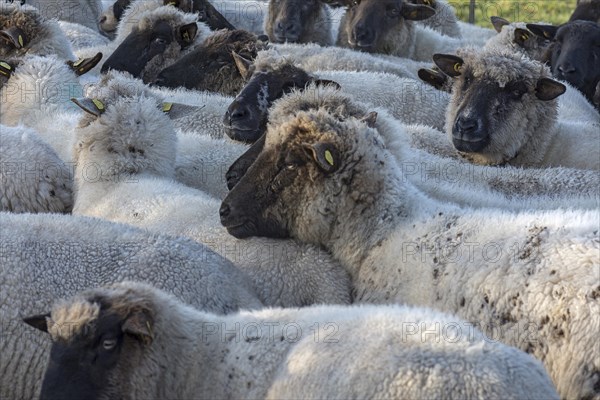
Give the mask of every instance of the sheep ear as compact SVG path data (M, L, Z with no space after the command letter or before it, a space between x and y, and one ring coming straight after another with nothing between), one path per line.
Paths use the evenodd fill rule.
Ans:
M493 26L495 30L499 33L501 32L503 27L510 24L511 23L507 20L498 16L493 16L490 18Z
M537 98L543 101L547 101L552 100L556 98L565 93L567 87L561 83L549 78L542 78L538 81L535 92Z
M369 128L375 128L376 126L377 119L378 115L378 113L374 111L372 111L363 117L360 121L365 123Z
M416 5L407 3L403 3L401 11L403 18L407 20L418 21L427 19L433 16L437 12L433 8L423 5Z
M530 24L526 24L527 29L528 29L533 33L538 36L539 36L548 40L553 40L559 28L552 25Z
M24 47L28 44L28 40L27 36L23 30L15 26L0 31L0 38L6 41L10 44L17 49L20 49Z
M136 310L124 320L121 330L125 333L133 336L145 345L151 344L154 338L152 330L153 320L148 310Z
M23 322L43 332L48 333L48 321L50 317L50 312L45 314L36 315L32 316L23 318Z
M338 150L333 144L326 142L318 142L313 144L303 143L302 145L306 153L317 165L321 170L328 174L335 172L340 166L340 162L341 158Z
M518 44L519 46L524 47L526 41L531 37L532 33L529 31L525 29L520 28L516 28L514 32L514 37L513 39L514 43Z
M81 98L72 98L71 101L81 108L81 109L90 114L98 117L105 112L105 105L101 101L97 99Z
M88 72L92 69L99 63L103 56L104 55L100 52L94 56L89 58L80 59L74 62L72 61L67 61L67 65L74 71L76 75L81 76Z
M6 61L0 60L0 75L10 78L15 69L15 67Z
M181 40L184 44L184 47L189 45L194 42L194 40L197 34L198 29L197 24L195 22L188 24L184 25L179 28L179 32Z
M442 72L451 77L456 77L461 75L461 70L464 63L463 59L459 57L454 55L438 54L433 54L433 61Z
M232 55L237 68L240 73L242 77L245 81L249 80L250 76L251 76L250 71L250 69L252 65L252 61L249 60L240 55L236 52L232 50Z
M439 90L443 90L444 86L448 80L448 76L438 70L430 69L419 69L418 74L419 78L430 85Z
M339 90L340 89L342 88L340 84L332 80L324 79L313 79L312 82L319 86L328 86L326 85L332 86Z

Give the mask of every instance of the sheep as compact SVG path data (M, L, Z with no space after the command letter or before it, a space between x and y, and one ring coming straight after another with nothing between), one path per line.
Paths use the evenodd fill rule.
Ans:
M371 53L380 53L409 58L419 61L428 61L434 53L454 51L462 44L461 40L443 35L427 27L417 25L413 22L423 20L435 15L435 10L427 6L421 5L415 5L402 0L381 1L377 0L364 0L350 8L342 19L336 45L342 47L347 47Z
M431 7L436 11L434 15L426 19L418 22L444 35L457 38L462 38L462 33L453 7L444 0L409 0L414 4L419 4Z
M570 22L578 20L586 20L595 22L600 24L600 0L591 0L584 2L578 2L577 6L570 18L569 21Z
M422 123L442 130L444 126L444 117L449 98L447 93L432 89L417 80L396 77L392 75L366 72L329 71L316 71L313 76L272 51L264 51L259 53L248 73L248 83L231 104L224 118L224 122L228 129L227 134L234 140L253 142L264 133L270 104L296 86L301 88L312 81L329 83L334 82L341 86L344 91L376 106L386 107L397 118L406 123Z
M82 118L76 132L74 150L76 166L74 184L75 200L73 214L99 217L113 221L126 223L156 232L188 237L204 244L231 261L250 276L259 297L265 305L299 306L317 303L349 303L348 278L340 266L332 261L329 255L312 246L303 246L288 240L261 239L241 242L232 237L219 225L217 212L220 202L202 192L173 181L176 156L176 134L168 117L161 111L160 102L142 85L133 85L129 82L112 79L95 99L80 99L76 102L89 113Z
M0 212L0 285L0 332L0 397L4 399L31 399L38 398L50 351L50 344L42 340L28 327L20 319L50 307L56 299L73 295L82 290L126 280L147 282L168 292L194 307L218 314L229 313L239 309L260 309L262 305L253 291L246 276L229 262L203 246L188 239L153 234L128 226L86 217L55 214L15 214Z
M4 3L0 4L0 39L0 57L17 57L25 54L46 55L54 55L65 60L72 60L76 58L73 53L68 39L55 21L45 19L35 8L26 5L22 6L17 3Z
M404 178L399 164L387 149L369 117L364 121L354 117L343 119L324 110L309 109L270 123L263 150L223 202L220 211L221 222L234 237L286 235L327 248L352 275L354 302L396 303L433 308L454 314L480 327L491 328L497 340L526 351L543 362L562 398L598 397L600 350L596 344L596 333L600 325L597 274L600 264L599 211L563 210L544 212L526 211L515 214L493 209L477 210L451 205L431 199ZM284 98L274 106L286 104Z
M468 23L462 21L458 21L458 25L461 31L462 37L462 41L463 45L469 45L477 47L481 47L491 38L495 35L495 30L481 27L474 24Z
M207 24L212 30L227 29L232 30L236 28L228 22L215 8L213 5L206 0L194 0L191 9L183 11L198 13L198 20ZM103 12L98 24L101 30L109 37L115 38L118 24L122 17L125 11L131 4L132 0L117 0ZM165 5L173 3L179 8L183 8L174 1L164 1Z
M249 398L282 399L300 398L404 398L467 397L474 393L481 397L506 398L559 398L547 374L537 360L515 349L496 343L491 343L478 329L466 335L456 332L466 323L458 318L429 309L397 306L369 306L357 307L323 306L306 309L271 309L220 316L192 309L172 296L149 285L132 282L125 282L108 287L93 289L54 303L51 313L27 317L23 320L41 331L49 333L52 340L51 363L45 374L42 390L42 398L77 397L81 394L94 399L118 393L129 398L193 398ZM451 330L451 340L440 340L443 333L425 335L426 329L436 329L438 325ZM90 351L112 362L99 365L84 361ZM75 365L80 379L75 380L67 378ZM409 336L407 326L418 332ZM133 367L130 359L137 359ZM99 381L91 376L103 377ZM72 329L62 329L68 324Z
M64 0L59 2L55 2L44 0L25 0L25 3L38 9L41 15L48 19L56 19L79 24L98 32L98 28L97 24L102 8L102 4L100 0Z
M102 54L97 54L92 58L66 63L62 60L54 56L43 57L35 56L27 56L15 61L4 61L10 68L10 75L7 81L0 90L0 122L5 125L13 126L21 124L35 129L43 140L49 144L63 161L70 162L72 153L70 142L72 132L70 128L75 126L81 111L69 101L70 98L83 96L83 89L78 77L91 69L100 61Z
M290 42L293 43L316 43L322 45L332 45L334 42L332 31L332 17L329 11L329 6L320 0L269 0L268 14L265 18L264 31L271 42L278 43Z
M175 88L181 86L191 89L212 91L231 96L237 94L244 84L244 80L236 66L232 52L248 59L254 59L258 51L264 47L264 43L254 34L241 30L222 30L212 34L203 43L171 65L160 72L153 84L161 86Z
M197 16L185 13L172 6L164 6L143 14L137 25L127 37L115 50L102 66L101 73L111 69L126 71L137 77L141 77L146 82L153 82L159 73L208 37L212 31L203 23L196 23Z
M430 62L420 62L404 58L379 54L372 54L355 51L347 48L335 47L323 47L313 44L290 44L286 43L273 45L273 49L277 51L295 65L310 72L322 70L359 71L384 72L389 73L408 78L417 79L417 71L421 68L429 66Z
M455 148L472 163L492 165L505 164L528 167L539 167L558 166L598 170L600 166L600 122L557 119L557 97L566 91L565 85L551 79L549 69L521 54L509 51L493 49L483 52L465 48L457 55L434 55L434 61L443 72L454 77L453 90L446 116L446 131Z
M597 189L600 184L600 176L596 171L578 170L563 168L537 169L524 169L507 166L501 169L493 167L474 165L460 158L454 149L441 132L429 127L402 124L391 116L385 109L377 108L374 124L401 166L404 177L431 198L464 207L483 208L498 208L515 211L536 209L545 210L565 208L591 210L597 209ZM312 83L304 90L295 90L278 101L280 106L272 108L270 119L283 120L298 110L324 109L340 118L369 116L372 124L373 108L351 99L345 94L331 86L316 86ZM264 141L264 136L231 165L226 174L227 185L230 190L242 177L261 151Z
M62 213L70 212L73 204L72 191L72 172L48 145L42 141L34 130L23 127L11 127L0 125L0 158L2 162L0 170L0 211L43 213L45 212Z
M506 48L516 52L522 52L532 59L538 61L543 62L546 57L548 42L547 40L536 35L527 29L526 24L522 22L511 23L507 20L500 17L492 16L491 21L498 34L494 36L485 43L484 49L488 49L494 47Z
M65 33L74 51L85 48L97 46L106 46L110 40L96 31L82 25L76 23L72 23L64 21L59 21L58 23L63 32Z
M527 28L537 35L551 41L548 50L548 58L554 77L567 81L580 90L592 102L596 86L600 80L600 48L596 45L600 40L600 24L588 21L573 21L557 27L550 25L527 24Z

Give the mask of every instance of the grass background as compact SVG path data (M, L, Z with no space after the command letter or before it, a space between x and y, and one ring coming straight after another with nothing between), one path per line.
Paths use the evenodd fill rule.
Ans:
M567 22L569 18L576 6L576 0L476 0L475 24L492 29L490 21L490 16L499 16L511 21L538 22L543 21L557 25ZM468 21L469 15L469 0L447 0L455 8L457 16L464 21Z

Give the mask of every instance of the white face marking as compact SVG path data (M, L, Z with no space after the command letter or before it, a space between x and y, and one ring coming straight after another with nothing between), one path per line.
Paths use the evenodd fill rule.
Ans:
M262 113L266 113L268 110L269 106L268 89L269 87L267 82L265 81L262 85L260 90L257 95L257 100L259 109Z

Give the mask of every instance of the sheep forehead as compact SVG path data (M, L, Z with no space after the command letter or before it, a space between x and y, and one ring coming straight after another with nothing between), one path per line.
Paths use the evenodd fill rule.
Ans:
M497 82L503 88L507 83L518 80L525 80L534 85L541 77L551 77L548 68L537 62L530 60L527 56L516 53L484 53L463 57L465 69L471 71L474 77L480 79L485 79Z
M85 329L93 329L94 322L97 320L100 314L100 306L97 302L92 302L84 298L76 298L70 301L61 302L54 306L51 315L51 320L48 326L48 331L53 339L67 341L83 333Z
M185 13L174 7L170 6L163 6L156 9L143 13L137 26L139 30L151 30L156 23L160 21L165 21L173 28L195 22L197 21L197 16L194 14Z

